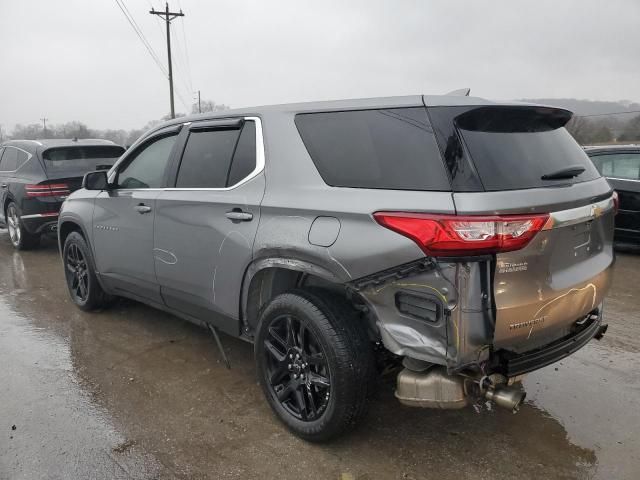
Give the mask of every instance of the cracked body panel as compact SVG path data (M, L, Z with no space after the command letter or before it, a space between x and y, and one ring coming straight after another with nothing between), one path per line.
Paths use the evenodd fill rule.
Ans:
M446 366L451 370L458 370L466 366L487 360L493 334L492 315L487 292L482 292L482 285L490 285L480 277L486 274L487 265L479 262L459 263L439 263L430 261L417 263L421 268L405 268L405 272L392 279L392 272L388 272L378 284L374 276L364 282L354 282L355 285L363 285L360 291L374 312L376 324L385 347L395 354ZM403 312L401 303L406 297L413 298L433 306L434 315L421 318L410 311Z

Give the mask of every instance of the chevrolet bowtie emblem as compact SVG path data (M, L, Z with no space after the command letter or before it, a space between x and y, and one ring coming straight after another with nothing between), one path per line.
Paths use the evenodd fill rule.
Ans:
M603 212L603 210L600 206L596 205L592 205L591 208L591 215L592 217L597 218L601 216Z

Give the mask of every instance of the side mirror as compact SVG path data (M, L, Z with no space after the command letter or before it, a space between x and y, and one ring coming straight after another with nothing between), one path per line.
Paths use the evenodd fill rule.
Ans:
M82 183L82 188L89 190L105 190L109 188L108 180L107 175L107 171L101 170L87 173L84 177Z

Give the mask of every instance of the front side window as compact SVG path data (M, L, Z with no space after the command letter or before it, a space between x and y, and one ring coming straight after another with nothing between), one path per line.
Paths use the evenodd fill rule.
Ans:
M177 137L176 133L155 139L141 147L118 173L117 184L119 188L128 189L151 188L159 188L164 186L164 174L172 152Z
M16 170L18 165L18 154L19 150L15 148L11 147L5 147L2 157L0 161L0 171L11 172Z
M629 152L629 153L606 154L594 156L591 159L597 168L603 176L634 180L640 180L640 153Z

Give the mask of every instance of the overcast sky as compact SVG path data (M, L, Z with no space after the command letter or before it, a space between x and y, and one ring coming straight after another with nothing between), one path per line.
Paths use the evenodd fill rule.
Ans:
M474 95L497 99L567 97L600 100L640 99L640 0L441 1L437 0L171 0L171 10L182 8L186 16L172 24L175 76L177 112L186 112L193 98L192 90L202 90L202 97L235 107L310 100L445 92L468 86ZM94 128L135 128L168 113L168 82L122 14L115 0L0 0L0 124L7 131L16 123L35 123L45 115L51 123L79 120ZM149 14L150 6L161 7L160 0L123 0L162 62L166 66L164 28L156 17Z

